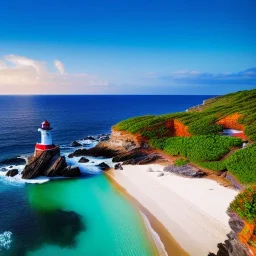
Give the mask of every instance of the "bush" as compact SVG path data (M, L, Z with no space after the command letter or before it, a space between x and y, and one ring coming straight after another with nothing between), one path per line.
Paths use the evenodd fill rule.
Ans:
M242 140L238 138L216 135L200 135L202 136L184 137L173 137L166 139L157 140L157 139L150 141L150 145L153 147L164 150L167 153L171 155L176 156L180 155L187 158L192 161L198 162L205 161L214 161L218 160L228 153L230 147L238 146L242 144Z
M237 213L239 216L241 218L245 220L249 223L256 224L256 186L253 186L246 189L242 192L237 195L233 202L232 201L229 207L229 211L233 211Z
M226 163L227 169L238 178L241 183L246 184L255 183L256 181L256 144L254 144L246 147L242 149L236 151L225 161Z
M189 163L189 160L180 158L176 160L175 159L174 165L177 166L183 166Z
M210 162L196 162L197 165L210 170L217 171L222 171L226 170L226 165L225 161L212 161Z

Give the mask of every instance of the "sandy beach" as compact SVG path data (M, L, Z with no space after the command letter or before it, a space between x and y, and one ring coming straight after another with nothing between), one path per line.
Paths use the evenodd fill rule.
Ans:
M123 188L144 207L163 225L182 248L191 256L207 256L210 251L216 253L218 243L222 242L226 239L226 235L230 230L228 223L229 218L226 213L228 206L238 192L232 189L223 187L216 182L205 178L185 178L169 173L163 171L163 166L159 164L152 164L148 165L124 165L122 170L112 170L107 174Z

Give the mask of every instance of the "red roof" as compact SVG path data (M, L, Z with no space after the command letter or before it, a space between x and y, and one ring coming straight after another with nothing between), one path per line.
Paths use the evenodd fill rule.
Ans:
M46 120L42 122L42 125L50 126L50 123Z

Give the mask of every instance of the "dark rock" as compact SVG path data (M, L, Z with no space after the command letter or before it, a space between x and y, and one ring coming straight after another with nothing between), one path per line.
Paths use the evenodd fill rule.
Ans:
M121 163L117 163L116 165L115 163L114 169L117 170L123 170L122 164Z
M155 153L154 154L152 150L148 150L137 148L130 151L123 153L120 154L116 156L111 160L114 162L123 162L123 165L129 165L127 164L136 165L141 165L150 163L154 162L158 160L163 160L162 156L158 155L160 154Z
M86 137L82 139L84 140L95 140L97 139L93 136L86 136Z
M116 155L118 156L113 157L112 161L115 162L122 162L133 159L138 158L146 157L148 154L140 150L136 149L123 153Z
M81 157L78 162L81 163L85 163L89 162L89 159L85 158L86 157Z
M67 166L66 160L64 156L60 156L60 152L59 147L54 148L56 149L44 151L40 154L34 156L28 164L27 164L22 172L22 178L26 179L30 179L35 178L39 176L45 176L52 177L56 176L73 177L77 177L81 175L80 170L78 167L74 168Z
M48 169L44 172L44 175L50 177L58 176L62 176L62 170L67 167L66 161L64 156L58 156L57 154L57 158L55 157L51 160L51 164L50 164Z
M157 177L165 176L164 175L164 173L162 172L158 174Z
M160 155L153 153L145 156L132 159L124 161L123 164L124 165L142 165L152 163L158 160L162 160L163 159Z
M96 166L99 166L101 170L106 171L111 168L108 166L110 165L108 165L104 162L103 162L98 165Z
M210 253L208 256L249 256L250 254L248 249L244 244L239 241L238 237L238 233L240 233L244 226L244 222L240 219L236 213L228 212L227 213L230 217L229 224L232 230L229 234L227 234L228 239L223 242L225 243L219 243L218 246L218 250L217 254Z
M5 172L9 170L8 169L3 167L0 169L1 172Z
M88 156L101 157L105 157L110 158L115 156L119 154L120 152L117 150L111 148L107 146L102 142L101 142L94 147L90 149L79 149L68 155L69 158L81 156Z
M62 172L62 176L67 177L77 177L81 176L81 173L79 167L75 167L67 166Z
M202 177L206 175L206 173L199 169L189 164L185 164L187 165L181 166L169 165L165 167L164 166L164 171L173 173L184 176L189 177L195 178L196 177Z
M69 158L77 157L81 156L85 156L86 155L88 150L83 148L84 149L79 149L68 155Z
M73 141L71 144L72 147L77 147L82 146L82 144L76 141Z
M6 176L11 177L13 177L17 175L18 173L18 169L10 169L12 170L8 170L8 173L7 171Z
M15 158L7 159L0 162L0 164L11 165L22 165L26 164L26 160L22 158L16 157Z
M228 223L229 223L230 228L236 233L237 233L241 232L244 226L244 221L239 218L237 214L233 213L234 214L230 213L229 214L230 218Z
M9 165L9 168L13 168L12 164L10 167Z
M33 158L29 164L27 164L22 172L22 178L26 179L30 179L38 177L39 176L48 176L46 175L45 175L45 171L49 169L54 163L58 158L60 156L60 152L59 147L56 147L56 148L52 150L44 151L38 156L33 157Z

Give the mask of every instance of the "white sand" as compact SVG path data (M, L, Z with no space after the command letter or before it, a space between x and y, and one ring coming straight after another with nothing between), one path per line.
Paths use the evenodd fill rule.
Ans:
M161 177L157 176L162 172L156 172L164 170L162 165L155 164L149 165L136 165L138 166L129 165L123 166L124 170L113 170L113 178L123 187L158 219L167 229L178 243L192 256L207 256L209 251L217 253L217 243L222 242L226 239L226 235L230 230L228 223L229 216L225 213L229 204L238 193L234 190L223 187L216 182L208 179L198 178L185 178L168 173ZM155 172L148 172L150 167Z

